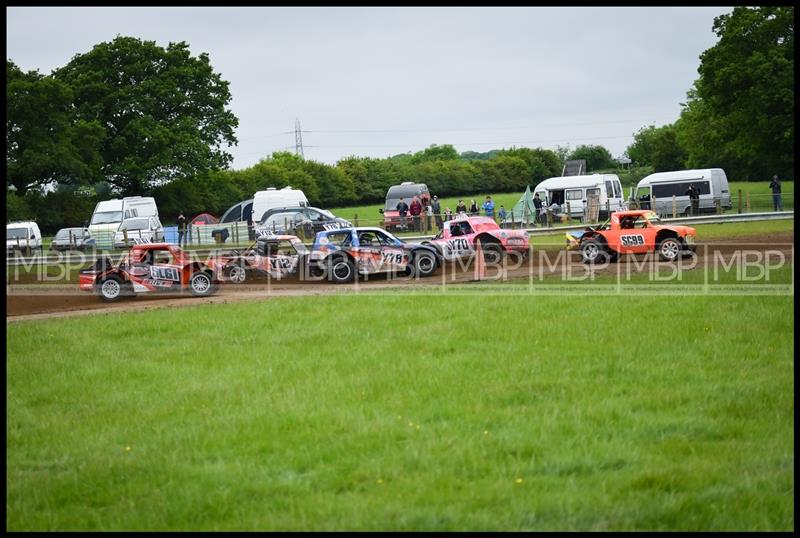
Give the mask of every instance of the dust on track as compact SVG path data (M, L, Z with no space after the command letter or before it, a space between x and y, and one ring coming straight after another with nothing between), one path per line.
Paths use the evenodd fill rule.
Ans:
M101 314L194 306L202 304L224 304L242 301L263 300L281 297L348 294L360 291L406 289L410 286L433 286L445 284L464 284L477 281L474 265L447 264L427 279L392 278L382 275L374 275L363 281L347 285L338 285L325 281L301 281L295 278L278 280L260 279L241 285L223 284L216 295L202 298L187 296L166 295L126 298L114 303L106 303L91 294L79 291L76 285L7 285L7 322L96 314ZM715 241L705 244L699 242L692 271L707 265L715 257L729 257L742 248L763 252L780 251L791 261L793 254L793 232L787 232ZM559 247L538 248L548 256L545 264L536 252L519 267L508 267L505 280L510 282L530 279L533 274L546 277L558 275L571 268L586 270L576 255L558 257ZM617 272L617 263L591 269L597 274ZM642 264L628 266L632 273L649 270ZM619 264L631 263L623 257Z

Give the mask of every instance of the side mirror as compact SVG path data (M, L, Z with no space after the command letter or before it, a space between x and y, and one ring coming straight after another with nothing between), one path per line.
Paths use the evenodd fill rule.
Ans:
M34 240L35 239L35 235L31 235L30 238L32 240Z
M380 208L382 209L379 209L379 213L383 214L384 213L384 209Z

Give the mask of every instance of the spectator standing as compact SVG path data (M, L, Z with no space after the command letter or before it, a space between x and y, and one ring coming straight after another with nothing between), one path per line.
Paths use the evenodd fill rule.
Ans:
M502 226L507 217L506 212L503 205L501 205L498 211L498 217L500 221L500 225Z
M446 207L445 211L444 220L445 222L453 219L453 214L449 207Z
M420 217L421 212L422 214L422 205L416 195L412 200L409 210L413 220L414 231L419 231Z
M482 208L484 209L486 216L492 218L494 221L494 209L495 205L493 201L490 196L486 196L486 201L482 204Z
M441 208L437 195L433 195L432 208L435 221L437 228L442 229L442 223Z
M178 234L178 245L182 247L185 243L186 229L187 224L186 223L186 218L181 211L178 216L177 220Z
M535 211L534 221L534 225L539 222L542 212L543 204L540 198L538 193L535 193L533 200L534 207Z
M774 211L783 211L782 199L781 190L781 184L779 180L777 175L774 175L770 184L769 185L772 191L773 199Z
M400 226L405 229L407 222L406 217L409 210L409 206L405 202L403 197L401 197L396 207L399 214L400 220Z
M467 208L465 203L460 199L457 204L455 212L458 214L461 213L465 213L467 212Z
M471 203L469 210L469 214L472 216L476 216L479 215L479 210L476 201L472 198Z
M699 214L699 191L696 186L692 183L686 193L690 197L692 215L695 216Z

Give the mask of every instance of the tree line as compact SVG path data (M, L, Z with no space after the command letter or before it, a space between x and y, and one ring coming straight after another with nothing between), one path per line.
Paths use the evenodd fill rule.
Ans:
M292 186L304 190L311 203L325 208L381 202L389 186L405 181L426 183L432 192L444 196L519 191L545 178L560 175L566 159L586 159L589 172L615 169L619 166L604 146L581 145L574 149L514 148L458 153L452 145L435 145L418 152L383 158L349 156L330 166L289 153L278 152L243 170L228 169L233 157L222 148L236 144L237 117L228 109L231 99L228 82L213 70L207 54L192 56L185 41L158 47L155 42L120 36L77 56L49 75L24 71L7 59L7 219L35 219L45 231L83 224L99 200L130 195L154 195L167 222L181 211L188 215L207 211L219 216L230 206L268 187ZM679 118L671 125L641 127L626 152L634 163L624 179L632 181L654 171L722 166L732 180L764 180L776 173L784 179L793 179L794 132L793 7L735 8L731 13L715 18L713 28L720 41L701 55L697 81L689 91Z

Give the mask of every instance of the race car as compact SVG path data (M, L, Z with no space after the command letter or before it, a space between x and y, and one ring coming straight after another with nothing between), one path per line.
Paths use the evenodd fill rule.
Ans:
M81 290L95 293L108 302L139 293L159 293L168 292L177 293L187 291L196 296L211 296L217 289L219 282L213 269L201 262L191 260L188 254L175 245L163 243L134 245L115 268L109 258L99 258L92 268L79 272L79 286Z
M567 233L567 249L579 249L583 262L590 264L617 260L620 254L636 254L657 252L661 260L674 261L685 255L691 254L696 249L696 230L691 227L679 225L662 225L658 216L655 212L647 210L613 212L608 221L597 227L589 227L584 231Z
M326 274L329 279L337 283L353 282L357 274L393 273L400 272L413 276L427 277L434 273L441 261L437 252L432 246L410 243L405 243L381 228L365 227L347 229L323 231L317 234L309 256L309 266L314 272Z
M512 230L502 229L491 217L469 216L464 215L448 221L444 222L442 231L432 240L423 242L436 248L444 260L451 261L459 258L470 257L474 254L476 247L475 243L478 239L484 254L484 258L488 261L498 262L504 253L517 252L524 255L529 252L530 245L527 233L521 230Z
M305 263L307 256L307 249L300 239L293 235L278 235L267 232L257 239L253 246L243 252L211 257L206 262L219 276L221 280L229 281L236 284L240 284L256 275L263 275L272 278L279 279L296 274Z

